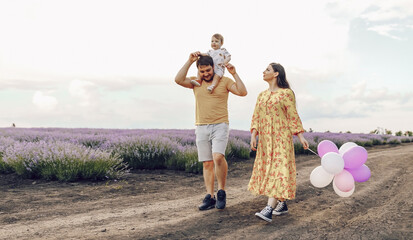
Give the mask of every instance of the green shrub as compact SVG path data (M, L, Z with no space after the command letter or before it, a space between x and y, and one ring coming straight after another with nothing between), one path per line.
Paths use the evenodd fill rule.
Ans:
M397 139L391 139L390 141L389 139L387 143L392 145L396 145L402 143Z
M9 164L7 164L7 163L3 161L1 152L0 154L0 173L11 173L13 171Z
M305 152L305 150L302 146L300 142L294 142L294 150L295 154L304 154ZM314 151L317 152L317 150Z
M181 147L176 153L167 160L167 168L169 169L180 170L184 170L187 172L198 173L202 172L203 168L203 167L202 163L198 161L198 157L197 148L194 146L184 146L186 147Z
M176 142L172 142L169 138L163 137L143 136L139 137L126 138L122 141L120 141L113 145L112 148L113 153L119 154L122 159L131 167L135 169L159 169L167 167L167 160L173 156L178 150L179 146Z
M116 179L121 177L128 172L127 166L118 155L105 152L66 142L54 142L47 143L43 141L37 142L25 142L17 143L6 149L4 154L7 158L7 162L13 170L19 175L26 178L40 178L49 180L72 181L83 179L93 180Z
M409 138L402 138L401 141L403 143L410 143L411 142Z
M364 144L364 142L359 140L353 142L355 143L359 146L363 146Z
M372 139L372 145L382 145L383 143L381 140L377 139Z
M229 159L234 158L245 159L249 159L250 157L250 147L248 144L241 140L237 138L229 138L227 146L225 153L226 158Z
M372 147L373 146L373 142L371 141L365 141L364 143L363 141L363 146L366 147Z

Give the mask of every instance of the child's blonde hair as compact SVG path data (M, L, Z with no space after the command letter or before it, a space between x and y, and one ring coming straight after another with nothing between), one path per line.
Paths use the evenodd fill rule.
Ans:
M221 45L223 45L224 41L224 39L222 35L217 33L212 36L213 37L221 41Z

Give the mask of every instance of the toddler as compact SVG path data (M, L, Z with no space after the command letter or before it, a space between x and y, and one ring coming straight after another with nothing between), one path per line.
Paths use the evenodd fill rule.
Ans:
M212 37L211 42L211 47L213 48L206 53L201 53L202 56L207 56L207 55L213 58L214 64L214 72L215 74L211 84L212 85L207 88L210 93L212 93L214 89L218 84L220 80L223 76L225 71L225 65L231 60L231 56L229 52L224 48L221 48L223 44L224 40L222 35L220 34L214 34ZM200 86L200 80L191 80L191 83L196 86Z

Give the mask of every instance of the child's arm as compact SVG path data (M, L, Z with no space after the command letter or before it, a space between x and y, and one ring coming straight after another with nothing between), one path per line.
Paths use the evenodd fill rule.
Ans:
M206 53L200 53L200 56L210 56Z

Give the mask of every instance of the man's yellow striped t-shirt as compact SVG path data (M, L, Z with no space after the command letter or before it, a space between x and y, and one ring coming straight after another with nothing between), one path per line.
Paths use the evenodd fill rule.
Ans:
M196 119L195 125L213 124L222 123L229 123L228 116L228 100L229 90L235 82L231 79L227 77L222 77L218 84L214 89L212 95L206 88L211 85L213 81L207 82L203 80L200 87L194 86L195 103L196 107L195 113Z

